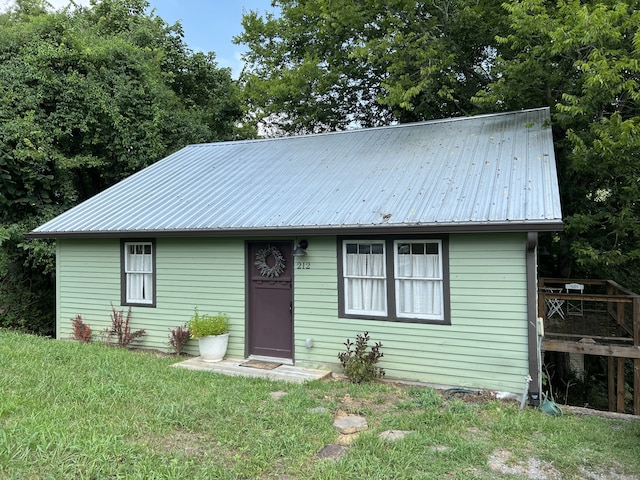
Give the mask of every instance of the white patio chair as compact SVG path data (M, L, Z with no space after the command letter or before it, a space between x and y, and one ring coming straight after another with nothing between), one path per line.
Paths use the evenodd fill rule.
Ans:
M583 316L584 312L584 303L582 299L578 300L567 300L567 315L579 316ZM584 285L576 283L565 284L566 293L571 294L575 293L582 295L584 292Z
M556 314L558 314L564 320L564 312L563 308L565 301L561 299L545 296L545 303L547 310L547 317L549 318ZM562 288L557 288L545 287L541 289L545 293L549 294L560 293L562 292Z

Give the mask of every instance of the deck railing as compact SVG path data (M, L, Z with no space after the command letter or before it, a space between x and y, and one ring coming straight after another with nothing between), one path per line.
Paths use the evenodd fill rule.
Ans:
M542 350L603 356L608 358L609 411L624 412L624 367L625 359L632 359L634 364L633 381L634 388L633 409L635 415L640 415L640 296L610 280L539 278L538 284L538 315L544 319L544 338L542 344ZM578 316L570 315L565 306L580 301L582 314ZM584 285L583 293L567 293L564 286L573 283ZM559 306L550 310L549 305Z

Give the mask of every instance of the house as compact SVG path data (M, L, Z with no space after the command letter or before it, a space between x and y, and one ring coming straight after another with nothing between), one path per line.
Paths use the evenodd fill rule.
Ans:
M562 229L561 214L549 112L548 108L304 136L190 145L146 168L34 230L30 236L57 239L57 338L69 338L72 318L79 314L97 332L109 326L110 302L119 309L132 308L132 328L147 331L138 346L166 350L169 330L187 322L196 305L201 313L225 312L233 318L228 358L274 358L306 368L336 367L345 340L365 331L383 344L381 365L391 378L522 393L527 374L538 377L536 254L537 233ZM197 344L186 350L196 354Z

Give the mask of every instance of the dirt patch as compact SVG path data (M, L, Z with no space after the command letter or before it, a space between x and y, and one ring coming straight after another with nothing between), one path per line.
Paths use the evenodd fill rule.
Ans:
M149 440L149 443L158 447L163 450L173 453L181 453L187 456L194 457L202 457L211 453L212 445L210 437L206 435L183 430L173 430L170 434Z
M562 474L549 463L534 458L530 458L525 462L511 462L512 452L502 449L498 449L492 453L488 461L488 465L491 470L503 474L517 475L518 477L536 480L561 480Z

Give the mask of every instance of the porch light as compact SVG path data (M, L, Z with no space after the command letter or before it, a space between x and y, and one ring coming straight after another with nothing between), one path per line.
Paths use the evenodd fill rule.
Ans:
M297 245L295 249L292 254L295 257L299 257L304 256L307 254L306 250L308 246L308 244L307 240L302 239Z

